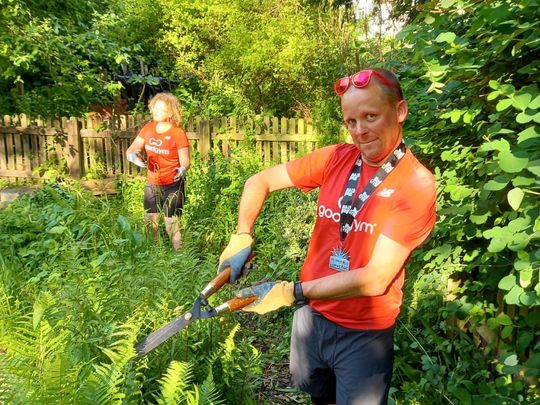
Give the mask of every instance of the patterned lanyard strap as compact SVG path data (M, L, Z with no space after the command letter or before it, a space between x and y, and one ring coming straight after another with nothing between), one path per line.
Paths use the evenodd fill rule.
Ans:
M343 242L352 228L353 221L368 199L383 181L395 168L399 162L405 155L406 147L402 141L399 145L382 165L377 172L371 179L353 203L353 197L359 181L362 164L361 156L357 159L350 176L343 195L340 217L340 240Z

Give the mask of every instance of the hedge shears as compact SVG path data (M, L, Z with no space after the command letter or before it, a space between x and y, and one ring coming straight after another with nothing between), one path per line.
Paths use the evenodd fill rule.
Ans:
M231 269L228 266L224 271L220 272L213 280L209 282L196 299L191 309L183 315L176 318L156 331L144 338L135 346L136 354L136 359L141 358L191 323L201 318L205 319L236 311L254 302L258 298L255 296L240 298L234 298L214 308L208 304L207 299L216 292L229 281ZM250 267L249 262L246 266Z

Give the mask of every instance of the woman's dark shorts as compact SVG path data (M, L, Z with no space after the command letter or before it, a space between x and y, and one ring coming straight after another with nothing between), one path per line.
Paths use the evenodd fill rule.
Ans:
M311 307L307 305L296 310L294 316L291 341L290 368L292 386L310 394L313 404L361 405L373 405L386 404L391 381L393 362L393 327L383 330L367 330L363 331L346 328L329 321Z
M165 217L181 216L185 200L185 182L182 178L179 182L166 185L156 185L149 183L147 183L144 189L144 208L146 213L163 213Z

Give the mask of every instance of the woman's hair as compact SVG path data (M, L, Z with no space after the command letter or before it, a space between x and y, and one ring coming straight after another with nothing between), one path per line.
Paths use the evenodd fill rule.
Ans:
M386 69L380 68L375 68L371 69L378 73L397 87L395 89L390 87L386 85L380 85L380 87L387 97L389 101L393 104L398 102L404 99L402 89L399 80L395 74L391 71ZM381 81L374 75L374 79L379 81L379 84Z
M160 92L153 96L149 102L148 101L148 106L151 111L153 109L157 101L161 101L165 103L170 111L172 115L172 120L176 125L180 126L182 122L183 115L180 101L172 94L168 92Z

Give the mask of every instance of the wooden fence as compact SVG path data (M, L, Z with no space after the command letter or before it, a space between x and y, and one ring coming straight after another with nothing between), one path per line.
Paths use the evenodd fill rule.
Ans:
M87 118L33 118L22 115L0 117L0 178L41 178L39 171L48 164L65 160L71 177L78 179L93 171L112 176L119 174L136 175L141 170L126 161L125 152L139 130L148 118L141 115L133 116L121 116L104 122L93 117ZM203 157L207 157L210 150L218 150L226 156L241 142L248 141L252 143L265 162L284 162L313 150L316 146L316 134L310 121L302 119L267 117L257 117L240 120L235 117L210 118L196 117L186 122L184 127L193 149L198 151Z

